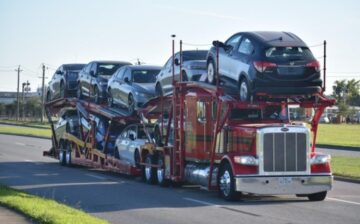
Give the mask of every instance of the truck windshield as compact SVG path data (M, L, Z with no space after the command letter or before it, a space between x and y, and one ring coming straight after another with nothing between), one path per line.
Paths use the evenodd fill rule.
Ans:
M260 109L232 109L230 113L230 119L235 120L253 121L268 120L278 120L283 121L288 119L288 112L287 108L283 109L279 106L269 106L262 110Z

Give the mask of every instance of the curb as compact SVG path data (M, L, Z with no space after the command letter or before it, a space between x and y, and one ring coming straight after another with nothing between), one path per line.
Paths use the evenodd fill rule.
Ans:
M49 127L44 127L32 125L30 125L22 124L24 125L20 124L16 124L12 123L0 122L0 125L6 125L10 126L25 127L33 128L42 129L52 129Z
M23 137L28 137L42 139L51 140L51 137L34 136L31 135L19 134L6 133L0 132L1 135L9 135Z
M334 180L346 182L358 184L360 184L360 179L356 179L348 177L339 176L335 176L334 174Z

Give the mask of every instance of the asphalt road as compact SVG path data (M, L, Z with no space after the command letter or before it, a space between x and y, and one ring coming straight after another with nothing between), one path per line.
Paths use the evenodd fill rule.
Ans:
M322 202L310 202L305 198L298 198L294 196L269 197L249 196L238 202L226 202L218 198L216 192L208 192L193 186L188 186L180 188L164 188L148 185L135 178L78 167L74 168L62 167L54 159L43 157L41 152L50 148L50 140L39 139L4 135L0 135L0 183L63 202L72 206L80 208L94 215L108 220L113 223L155 223L159 224L166 223L274 223L328 223L356 223L360 223L360 184L335 181L333 190L329 192L327 199Z

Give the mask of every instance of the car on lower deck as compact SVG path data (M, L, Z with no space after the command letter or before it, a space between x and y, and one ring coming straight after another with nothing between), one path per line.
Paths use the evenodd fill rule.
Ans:
M156 76L162 68L158 66L142 65L128 65L120 68L116 71L110 79L108 83L107 89L108 97L108 104L111 108L114 104L123 106L127 108L130 114L134 113L134 111L155 96L155 86Z
M120 61L93 61L88 64L83 68L79 74L78 83L79 89L78 87L77 96L80 100L84 96L89 97L94 99L95 103L100 103L105 100L106 100L107 96L106 90L108 81L114 72L119 68L125 65L130 65L130 62Z
M233 35L224 43L217 41L213 42L214 46L211 48L207 57L207 81L215 84L217 67L219 71L220 82L224 85L236 90L241 101L249 101L252 96L259 95L304 95L317 93L321 91L322 83L320 76L320 64L315 58L307 45L297 36L289 32L241 32ZM216 54L218 47L219 55L219 65L217 65Z
M206 50L187 50L182 52L182 63L181 68L183 79L183 81L199 81L200 77L204 74L206 74L206 58L208 51ZM174 63L175 72L174 73L174 79L179 82L180 78L180 62L181 64L180 56L181 56L179 51L174 56L174 61L172 55L165 64L158 75L156 81L156 96L164 95L172 91L173 85L173 71L172 73L173 63Z
M77 87L77 83L78 75L80 71L85 65L86 64L63 64L56 70L52 78L48 84L48 86L46 96L46 101L48 102L54 99L67 97L76 95Z

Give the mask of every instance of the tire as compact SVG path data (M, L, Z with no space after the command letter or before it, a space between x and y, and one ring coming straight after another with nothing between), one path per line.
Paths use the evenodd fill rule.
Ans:
M65 166L66 164L65 157L65 153L66 155L65 150L64 144L62 141L59 146L60 146L59 157L59 163L61 166Z
M133 115L135 111L135 101L132 95L130 94L129 93L128 100L128 109L129 115Z
M141 163L141 159L140 154L138 149L136 149L134 153L134 157L135 165L137 168L141 168L140 161Z
M94 102L97 104L101 103L100 102L100 98L99 91L97 87L98 86L94 86L93 90L94 96Z
M111 91L111 89L109 89L108 92L107 103L108 101L108 107L113 107L114 106L114 102L113 97Z
M251 90L249 86L248 82L246 78L242 78L240 81L239 86L239 97L241 102L248 102L250 100Z
M63 82L61 82L60 87L60 98L65 98L66 97L66 93L65 86Z
M156 86L155 93L157 97L163 96L163 92L160 84L158 83Z
M71 151L71 147L70 143L67 143L66 145L65 158L65 162L66 166L72 166L72 156L71 158L72 154Z
M165 176L165 165L164 158L163 156L159 156L158 161L157 159L157 164L158 166L156 175L157 181L160 186L165 187L169 186L170 182L170 180L166 179Z
M78 99L82 99L83 97L82 91L82 87L80 83L78 85L77 93L77 97Z
M214 62L211 60L210 60L207 66L207 82L211 84L215 84L216 69L215 68Z
M157 179L157 169L153 167L145 165L143 167L143 178L146 183L151 184L155 184ZM155 164L154 160L154 156L150 154L147 154L144 162L148 164Z
M325 192L322 192L311 194L307 196L310 201L322 201L326 198L327 192L328 191L323 191Z
M48 91L46 97L46 102L50 102L51 100L51 95L50 91Z
M120 157L119 152L117 147L115 147L114 154L114 158L119 159L120 159Z
M219 190L219 196L228 201L234 201L238 199L239 199L240 193L235 191L235 181L231 167L229 163L225 163L224 165L220 167L220 171L218 177L218 181L217 179Z

